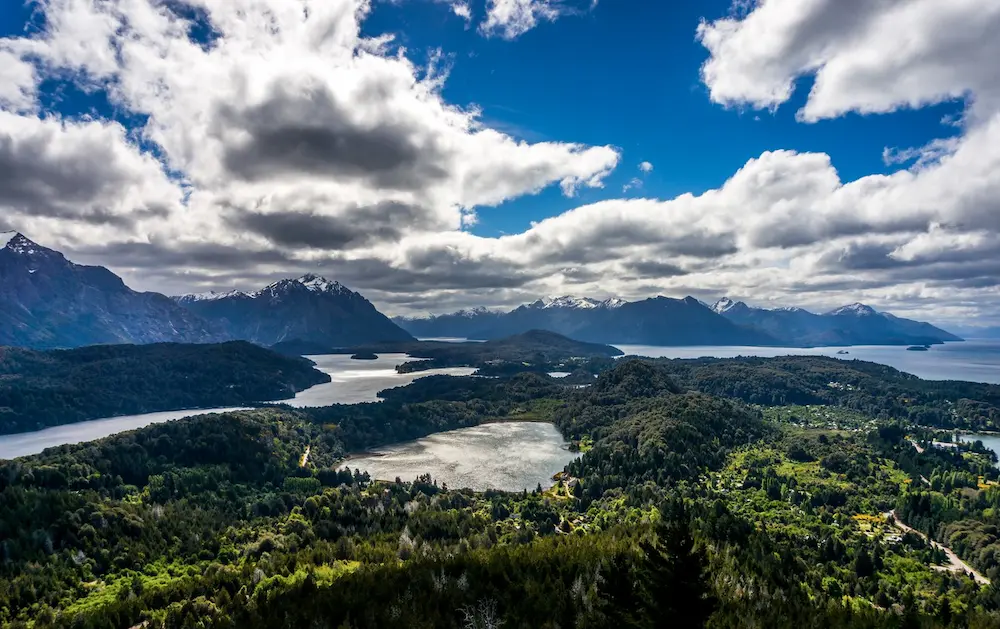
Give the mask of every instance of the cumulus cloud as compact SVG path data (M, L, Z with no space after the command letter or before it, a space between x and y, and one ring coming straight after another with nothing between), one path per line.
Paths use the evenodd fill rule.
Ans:
M34 68L30 63L23 60L15 53L4 47L3 40L0 40L0 107L16 111L33 109L35 105L36 80Z
M8 223L25 222L40 225L48 219L130 227L143 218L165 216L181 207L181 192L167 180L158 161L143 153L127 141L125 129L120 124L89 121L72 123L21 115L0 111L0 208L4 208Z
M298 247L288 258L311 265L329 248L387 247L401 238L430 231L458 230L474 221L476 207L493 205L558 184L567 196L585 187L600 187L620 159L616 148L559 142L527 143L482 125L476 110L446 103L439 93L446 77L433 62L422 68L394 48L391 35L367 40L358 34L370 4L360 0L330 0L290 3L279 0L200 0L189 4L131 0L54 0L44 5L45 30L35 36L4 40L0 53L18 63L6 64L0 78L0 161L4 165L0 205L24 213L23 219L7 219L53 245L83 249L89 238L153 245L166 238L178 248L195 248L216 242L220 247ZM89 90L103 89L116 107L148 120L140 130L145 151L114 121L61 120L29 113L36 82L50 72L70 78ZM339 251L339 255L362 258L372 251ZM44 217L59 218L58 228L41 223Z
M982 115L991 115L1000 104L1000 77L995 59L1000 58L1000 3L971 0L898 0L878 3L867 0L761 0L751 12L700 24L697 37L711 53L701 72L713 101L726 105L749 105L756 108L775 108L790 99L797 78L813 74L816 81L799 116L807 122L836 117L849 112L880 113L973 95L973 102Z
M251 286L306 270L330 275L360 289L391 310L436 310L473 305L509 305L543 294L583 293L598 296L694 295L706 300L730 292L760 301L824 308L861 299L908 314L962 317L1000 307L1000 178L1000 85L997 2L763 0L696 27L709 56L701 71L712 101L727 106L769 110L785 105L801 77L816 78L799 116L803 123L854 113L875 114L961 97L970 105L961 124L918 148L887 148L883 157L891 172L846 180L828 155L772 148L704 192L669 198L605 198L538 221L520 233L488 238L467 231L480 210L557 185L566 196L601 188L620 160L618 149L563 141L524 142L484 125L475 107L445 101L439 55L421 67L388 37L364 38L359 32L370 5L360 0L193 0L187 10L150 0L52 0L44 5L46 30L34 36L0 41L0 93L0 202L4 223L88 261L107 264L142 287L168 291ZM133 134L109 120L61 120L35 111L38 82L52 72L107 93L114 105L148 122ZM510 39L570 11L569 3L490 0L482 30ZM635 194L654 165L644 161L625 191Z

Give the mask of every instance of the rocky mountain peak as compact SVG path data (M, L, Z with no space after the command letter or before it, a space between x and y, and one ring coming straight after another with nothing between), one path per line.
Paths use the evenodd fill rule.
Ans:
M737 311L750 308L743 301L735 301L728 297L722 297L710 308L718 314L723 314L732 311Z
M351 293L352 291L338 282L328 280L325 278L311 273L294 280L313 292L321 293L344 294Z
M38 244L16 231L9 231L7 232L0 232L0 249L27 256L40 255L38 254L53 255L63 257L59 253Z
M867 305L860 303L854 303L834 310L828 314L835 315L871 316L877 315L878 313L875 309Z

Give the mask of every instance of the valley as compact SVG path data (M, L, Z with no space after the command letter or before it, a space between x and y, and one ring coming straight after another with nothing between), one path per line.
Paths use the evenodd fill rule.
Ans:
M692 588L714 627L794 626L808 618L843 627L891 626L900 619L935 628L943 609L972 627L991 627L1000 612L990 587L944 569L949 557L919 535L893 530L886 513L947 547L991 581L1000 577L1000 542L989 527L1000 492L996 457L972 444L950 450L910 445L944 438L934 430L996 427L998 387L965 383L928 383L874 364L806 358L702 360L625 359L608 365L590 387L578 389L533 371L493 378L432 375L380 394L383 403L247 410L179 420L0 464L0 533L4 535L5 625L130 627L138 623L254 627L320 616L359 627L410 626L415 619L451 627L462 619L451 610L486 605L511 624L606 623L625 614L639 620L659 608L643 592ZM687 562L684 574L649 572L660 551L668 562ZM21 569L45 556L48 567L41 572ZM388 602L380 611L365 604L373 594ZM486 575L508 574L511 586ZM751 588L761 594L751 600L740 593Z
M716 0L708 2L565 0L6 0L0 3L0 629L1000 629L1000 0Z

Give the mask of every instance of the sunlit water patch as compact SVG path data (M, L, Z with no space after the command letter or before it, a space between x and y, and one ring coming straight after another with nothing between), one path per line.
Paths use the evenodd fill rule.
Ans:
M494 423L435 434L418 440L379 448L373 453L352 457L344 463L346 467L367 471L374 479L411 481L423 474L430 474L439 485L444 483L450 488L468 488L480 491L491 489L507 491L532 490L540 484L544 489L553 485L552 477L580 454L569 451L569 445L552 424L532 422Z

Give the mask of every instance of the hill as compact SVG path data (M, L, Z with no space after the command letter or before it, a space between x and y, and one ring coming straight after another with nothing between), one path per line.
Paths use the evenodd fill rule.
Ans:
M36 351L17 348L0 348L0 434L37 430L46 427L112 416L174 410L241 405L264 401L285 399L308 387L330 381L330 377L320 372L307 359L287 357L245 342L229 342L221 344L189 345L173 344L94 346L70 350Z

